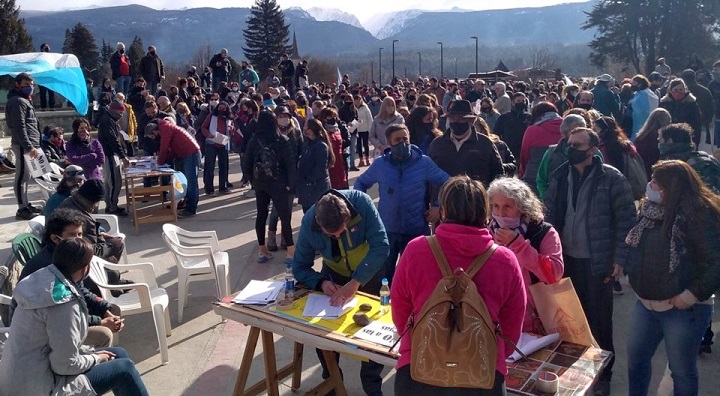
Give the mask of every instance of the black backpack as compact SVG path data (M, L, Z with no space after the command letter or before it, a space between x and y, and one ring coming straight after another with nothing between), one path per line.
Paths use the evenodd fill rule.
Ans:
M280 174L280 169L278 157L272 145L265 146L262 142L258 141L260 149L256 154L253 166L253 182L274 182L279 180Z

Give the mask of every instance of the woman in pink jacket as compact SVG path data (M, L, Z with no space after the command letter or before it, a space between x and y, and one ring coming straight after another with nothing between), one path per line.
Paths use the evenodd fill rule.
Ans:
M492 236L486 227L489 211L487 192L481 183L463 175L451 178L442 186L439 197L442 223L436 230L436 237L453 271L460 268L467 270L473 260L493 246ZM493 322L499 324L504 336L516 343L519 338L526 306L526 296L520 267L514 254L506 247L498 247L473 279L486 305ZM405 329L411 314L418 315L442 276L429 245L424 237L419 237L409 243L398 264L391 288L391 304L393 321L397 329ZM411 352L411 336L409 331L400 341L400 356L396 368L395 394L414 395L452 396L475 395L505 395L504 377L507 373L505 360L515 349L497 336L498 349L494 387L488 390L465 388L441 388L414 381L410 376Z
M492 214L492 218L488 227L495 242L510 249L516 256L521 268L527 295L527 303L523 331L538 334L544 334L544 330L538 316L534 301L527 287L533 283L542 282L550 284L560 280L564 271L561 242L558 234L551 224L543 221L543 205L526 183L516 178L500 178L490 184L488 192Z

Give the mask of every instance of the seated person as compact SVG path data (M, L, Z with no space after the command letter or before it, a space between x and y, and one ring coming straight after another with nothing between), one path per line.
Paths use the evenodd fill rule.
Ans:
M51 162L56 164L62 168L66 167L69 164L66 156L66 151L64 137L64 131L62 127L46 126L43 132L41 143L41 147L47 158Z
M82 229L85 222L80 212L71 209L63 208L55 211L46 222L45 233L42 248L24 267L19 277L20 281L37 271L51 265L55 248L61 240L73 238L82 238ZM78 290L85 301L88 309L88 335L82 344L98 348L111 346L113 337L112 333L121 331L124 325L123 320L119 317L120 313L119 307L112 305L88 290L85 285L95 285L89 277L77 284Z
M0 363L0 395L101 395L111 391L117 396L145 396L149 394L135 366L123 348L92 349L82 345L87 335L88 325L82 294L78 291L78 283L88 276L90 263L94 250L89 242L79 237L60 240L53 254L53 264L41 269L19 282L13 293L19 307L15 312L10 331L17 336L11 336L6 343Z
M56 192L49 198L44 207L43 214L45 217L49 217L58 206L76 190L81 186L86 179L82 167L75 165L70 165L63 171L63 177L56 188Z
M124 249L123 238L119 237L115 237L101 231L99 223L93 218L92 214L99 202L103 200L105 192L104 186L102 181L93 179L86 182L72 195L64 201L59 207L73 209L79 211L85 221L83 228L83 237L89 241L94 247L94 255L113 263L117 263L121 256ZM108 280L109 284L121 284L130 282L121 281L119 271L113 270L107 270ZM95 295L100 295L99 289L94 285L88 287ZM117 291L112 291L113 295L119 295Z

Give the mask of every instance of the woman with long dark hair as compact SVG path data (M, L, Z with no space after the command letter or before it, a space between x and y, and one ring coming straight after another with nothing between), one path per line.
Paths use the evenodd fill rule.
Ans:
M296 174L296 162L293 156L288 137L280 133L275 114L268 110L264 110L259 113L257 120L257 130L255 136L249 141L246 154L243 163L243 172L247 175L255 190L256 198L257 215L255 225L256 234L259 245L258 262L263 264L273 257L266 246L265 235L265 227L269 212L269 207L271 200L280 218L283 238L287 247L287 253L286 262L291 261L294 254L294 247L291 222L292 208L289 202L289 196L295 188Z
M442 132L439 128L438 114L436 110L430 107L422 105L417 105L412 110L406 122L410 135L410 143L415 145L427 156L430 144L436 137L442 136Z
M321 122L316 119L307 120L303 133L307 143L303 152L300 157L298 168L298 174L297 193L299 202L303 209L303 213L307 212L310 208L323 193L331 188L329 170L337 160L335 154L330 148L332 144L328 135Z
M102 146L98 140L91 137L90 132L90 124L85 118L79 118L74 120L72 125L73 133L70 140L66 145L66 152L68 161L72 164L82 167L85 177L89 180L94 179L103 180L102 166L106 160Z
M631 186L634 198L639 200L643 195L643 187L647 182L647 177L644 164L635 147L629 139L624 131L612 117L602 116L596 120L592 128L598 135L600 139L599 147L604 159L604 163L612 166L621 171L628 180Z
M638 298L631 315L627 346L628 356L629 396L647 395L652 372L652 359L660 342L664 340L675 395L698 395L697 355L703 335L711 322L713 307L712 294L720 288L720 252L717 248L717 242L720 238L720 198L709 190L694 170L682 160L661 161L653 166L652 180L647 184L647 194L641 205L637 222L625 238L630 250L627 270L630 282Z

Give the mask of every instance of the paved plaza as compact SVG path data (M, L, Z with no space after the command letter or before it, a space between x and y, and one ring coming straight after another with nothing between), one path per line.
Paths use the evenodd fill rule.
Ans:
M120 220L121 230L127 235L126 244L130 263L151 262L154 266L158 284L166 289L170 297L170 313L172 324L172 336L167 339L170 361L166 366L161 365L151 313L127 316L125 328L120 335L119 345L125 347L134 361L151 395L172 396L200 396L231 395L249 328L234 322L222 322L212 309L216 289L212 281L192 282L182 324L177 323L177 272L174 259L162 240L160 223L140 226L140 235L135 235L130 218L124 218ZM252 279L265 279L284 271L284 251L277 252L273 260L263 264L256 263L257 247L254 228L255 216L255 199L242 197L246 189L240 189L240 170L239 157L233 153L230 164L230 181L236 185L232 194L209 197L201 195L197 217L179 220L178 226L192 231L213 230L217 232L221 246L230 256L230 286L233 291L239 290ZM613 395L627 394L625 341L630 312L636 298L624 279L625 294L615 296L614 325L617 356L612 384ZM16 204L12 189L12 174L2 174L0 180L0 263L5 263L11 255L10 242L15 235L25 230L26 222L14 220ZM720 342L712 354L700 356L700 395L715 395L720 386ZM321 370L315 352L310 348L305 348L301 392L307 391L319 383ZM350 395L363 395L359 379L359 362L343 355L340 365L344 373L345 383ZM291 361L292 343L276 335L276 346L279 366ZM666 365L664 349L661 345L655 357L652 389L656 389ZM248 383L253 383L264 378L263 363L259 344ZM393 395L394 370L387 368L384 372L384 395ZM293 223L297 234L302 214L300 207L294 206ZM40 200L40 195L36 186L31 186L31 200ZM714 330L720 333L720 315L715 314L713 325ZM281 395L293 394L288 386L282 385ZM9 138L2 138L0 142L4 147L9 147ZM350 185L359 173L352 171ZM133 280L132 272L123 276ZM120 202L124 207L124 194ZM374 189L370 194L377 197Z

